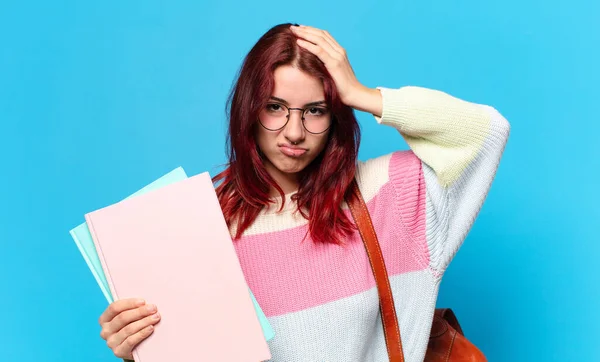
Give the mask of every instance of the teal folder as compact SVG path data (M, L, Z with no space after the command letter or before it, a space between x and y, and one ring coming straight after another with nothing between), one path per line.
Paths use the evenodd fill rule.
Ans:
M114 302L104 273L90 233L86 223L85 222L70 230L70 233L81 254L97 282L106 299L110 303ZM126 199L151 191L188 178L182 167L178 167L129 196ZM271 340L274 336L274 331L251 291L250 292L251 297L266 340Z

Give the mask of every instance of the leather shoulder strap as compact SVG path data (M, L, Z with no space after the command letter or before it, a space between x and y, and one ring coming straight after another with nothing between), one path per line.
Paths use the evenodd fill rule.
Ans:
M383 327L388 354L390 362L404 362L401 338L393 297L386 268L380 247L368 210L355 179L351 185L354 196L348 203L349 208L357 226L362 239L365 246L377 286L379 296Z

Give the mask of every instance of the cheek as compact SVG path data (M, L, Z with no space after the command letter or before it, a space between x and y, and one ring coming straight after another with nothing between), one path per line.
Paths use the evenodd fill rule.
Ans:
M255 140L258 147L260 151L264 154L268 152L268 146L269 142L268 139L269 137L263 131L259 130L258 129L255 133Z
M319 155L327 145L329 132L325 133L327 134L321 135L320 135L318 139L315 140L315 144L314 149L318 151L317 152Z

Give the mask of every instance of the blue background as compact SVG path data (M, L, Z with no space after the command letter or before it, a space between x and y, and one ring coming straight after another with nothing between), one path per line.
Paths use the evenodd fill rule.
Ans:
M599 309L598 235L594 227L600 219L598 208L598 134L600 6L594 1L380 1L344 1L345 5L319 1L285 2L171 2L150 0L115 3L76 1L51 2L5 1L0 5L0 291L0 345L1 361L112 361L116 359L100 338L97 320L107 304L67 231L83 221L83 214L115 202L181 164L190 175L207 170L214 174L224 162L225 100L240 63L254 42L273 24L292 21L327 29L347 51L359 80L368 86L398 87L409 84L435 88L472 101L489 104L499 109L512 124L512 134L492 189L476 223L442 283L439 305L454 307L468 336L494 361L597 361ZM361 160L408 147L392 128L378 126L370 115L358 112L364 136L360 156Z

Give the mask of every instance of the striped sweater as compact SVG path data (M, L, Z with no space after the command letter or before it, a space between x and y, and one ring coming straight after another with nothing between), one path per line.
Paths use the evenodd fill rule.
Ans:
M372 218L388 270L400 327L406 362L423 361L426 349L441 278L469 231L489 190L507 141L510 129L509 123L492 107L463 101L446 93L419 87L408 86L398 89L380 88L383 104L382 117L374 117L378 123L390 126L399 131L411 149L392 153L357 164L357 180ZM379 311L378 294L366 252L357 231L345 242L345 246L316 244L309 238L301 242L307 231L307 221L296 211L291 195L287 195L283 212L277 212L281 202L263 210L254 223L234 245L248 284L275 330L275 336L269 343L273 361L289 362L300 361L380 362L388 360Z

